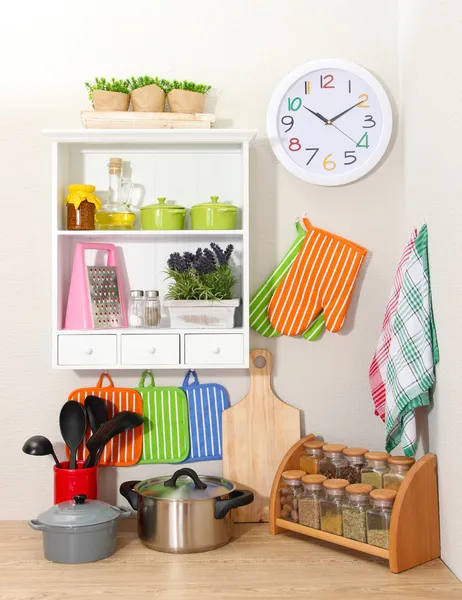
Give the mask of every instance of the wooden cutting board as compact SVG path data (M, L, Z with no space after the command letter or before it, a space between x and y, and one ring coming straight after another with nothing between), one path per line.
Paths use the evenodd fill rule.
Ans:
M300 438L300 411L283 402L273 393L271 385L272 363L272 354L266 350L259 349L250 352L250 391L242 401L223 412L222 422L223 428L223 476L237 483L239 487L250 489L255 493L255 499L252 504L235 510L232 517L235 522L268 522L269 498L273 479L281 461L289 448Z

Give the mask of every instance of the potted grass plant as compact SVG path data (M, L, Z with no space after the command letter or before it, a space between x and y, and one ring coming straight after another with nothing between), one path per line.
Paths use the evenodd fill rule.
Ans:
M133 110L139 112L163 112L165 109L165 89L169 87L169 82L163 79L157 77L153 78L149 76L143 76L139 77L130 77L129 84Z
M172 328L234 328L234 314L241 300L233 297L233 289L237 282L230 263L234 248L230 243L224 250L217 244L211 243L209 248L198 248L195 253L187 252L173 252L168 259L166 274L171 280L164 305L169 311Z
M178 113L200 113L204 112L205 102L207 92L211 89L211 86L204 84L198 84L193 82L172 80L168 85L167 98L171 112Z
M95 82L84 82L88 91L90 100L91 100L96 111L128 111L130 100L130 92L128 80L117 80L113 78L107 81L103 76L102 78L95 78Z

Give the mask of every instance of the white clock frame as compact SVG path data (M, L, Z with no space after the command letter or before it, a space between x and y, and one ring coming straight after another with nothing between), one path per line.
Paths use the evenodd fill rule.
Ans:
M378 164L384 155L390 142L393 128L393 118L391 104L387 94L380 82L365 68L355 63L341 59L320 59L308 62L296 68L283 79L276 88L270 101L267 113L267 133L273 151L278 159L288 171L297 177L309 183L325 186L336 186L348 184L365 176ZM278 114L281 102L291 85L303 76L318 70L332 68L345 70L361 78L373 89L381 108L383 123L382 133L379 142L366 162L351 172L338 175L322 175L310 173L295 163L286 152L281 143L278 133Z

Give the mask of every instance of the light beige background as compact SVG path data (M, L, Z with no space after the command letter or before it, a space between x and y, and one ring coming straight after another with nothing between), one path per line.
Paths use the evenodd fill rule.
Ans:
M52 371L50 367L50 151L40 132L41 128L80 127L79 111L89 106L83 82L97 75L121 77L146 73L211 82L215 88L209 101L223 127L256 128L261 132L251 154L251 274L253 291L269 273L294 239L294 217L306 213L313 223L367 247L369 252L343 331L339 335L326 334L316 344L287 338L270 341L253 335L252 346L269 348L275 355L274 387L281 398L303 410L303 428L329 439L376 449L383 446L384 427L374 414L367 376L397 262L411 225L418 224L421 212L438 215L456 205L457 196L433 169L432 154L438 154L437 167L443 169L442 140L434 124L432 150L426 153L419 115L426 121L432 97L415 89L412 70L417 63L422 87L429 87L418 53L428 51L426 33L439 15L437 7L457 2L405 2L378 0L367 3L332 0L328 3L303 0L284 2L256 0L172 2L145 0L66 3L50 0L39 3L30 1L10 5L0 21L0 46L3 84L0 99L0 154L2 198L0 265L2 331L0 349L1 422L0 471L4 488L0 501L1 518L32 518L52 502L51 462L46 458L31 458L20 453L21 444L30 434L43 433L59 444L58 413L70 390L93 382L97 374ZM266 107L278 81L299 64L322 56L350 59L373 71L389 93L395 116L395 132L391 148L379 169L360 182L340 188L314 187L295 178L278 165L265 138ZM445 321L445 302L458 271L448 264L449 252L455 261L457 249L448 247L458 235L449 213L444 221L454 234L446 237L446 228L435 226L441 244L436 251L431 231L436 310L443 362L440 372L440 407L432 413L433 443L441 445L458 398L449 365L458 359L448 356L455 342ZM172 467L146 466L116 471L108 468L102 475L103 495L109 501L121 501L116 492L121 481L172 471ZM245 396L249 383L246 372L200 372L201 381L218 381L228 388L233 404ZM455 542L462 533L460 520L458 537L447 524L444 538L447 562L456 566ZM137 385L139 372L114 373L117 385ZM406 133L418 152L414 153L410 144L403 158L400 119L409 118ZM181 384L182 373L157 372L157 383ZM410 103L399 115L401 77ZM426 199L421 211L406 211L406 202L414 205L422 193ZM199 468L210 473L220 473L221 463L208 463ZM456 162L457 143L455 134L450 160ZM443 54L432 58L437 69ZM455 516L443 514L443 525ZM422 112L413 114L411 102ZM453 309L458 303L454 286ZM449 514L452 503L444 501ZM452 74L456 76L455 54Z

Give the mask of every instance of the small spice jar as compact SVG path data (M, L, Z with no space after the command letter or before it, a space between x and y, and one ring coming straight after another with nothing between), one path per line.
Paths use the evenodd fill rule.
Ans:
M347 462L347 466L342 471L341 477L350 481L350 484L356 484L361 482L361 472L367 463L365 455L369 450L365 448L346 448L343 453Z
M343 536L355 540L366 543L367 539L366 514L368 509L371 508L369 495L373 488L371 485L358 483L356 484L350 484L346 489L348 496L348 503L344 504L342 509L343 521Z
M101 209L101 203L98 197L94 193L96 186L80 184L72 184L68 186L68 195L66 199L67 211L67 230L95 230L95 211Z
M311 440L303 443L305 453L300 456L300 469L305 471L308 474L317 474L319 471L319 465L324 456L324 453L322 449L325 444L325 442L321 440Z
M325 498L325 491L322 484L326 480L325 476L318 474L308 474L302 477L303 491L299 497L299 523L306 526L316 529L320 529L321 525L320 514L320 500Z
M348 480L335 478L333 479L327 479L322 483L326 493L326 498L320 500L321 516L321 530L338 535L342 535L343 531L343 521L342 512L343 504L347 501L346 488L349 484Z
M281 518L298 523L299 519L298 508L299 497L303 490L302 477L307 474L301 470L289 470L282 473L282 477L284 485L279 491L280 494Z
M128 307L128 323L129 327L138 328L144 327L145 321L145 309L144 292L141 290L131 290L130 295Z
M157 328L160 323L161 314L159 298L159 292L156 290L147 290L145 293L145 327L150 328Z
M390 471L383 476L383 487L386 489L390 489L398 491L401 484L409 470L415 464L415 459L411 457L401 456L390 456L387 461L390 468Z
M322 448L325 457L320 462L318 472L329 479L336 478L341 478L341 474L343 470L347 465L345 457L343 453L347 446L343 444L325 444Z
M367 465L362 469L361 476L361 483L370 484L375 489L383 488L383 475L389 472L389 466L387 460L390 455L386 452L368 452L364 455L367 461Z
M375 489L370 494L372 506L367 512L367 542L372 545L387 549L389 546L389 531L391 519L393 504L397 494L396 490L386 489Z

